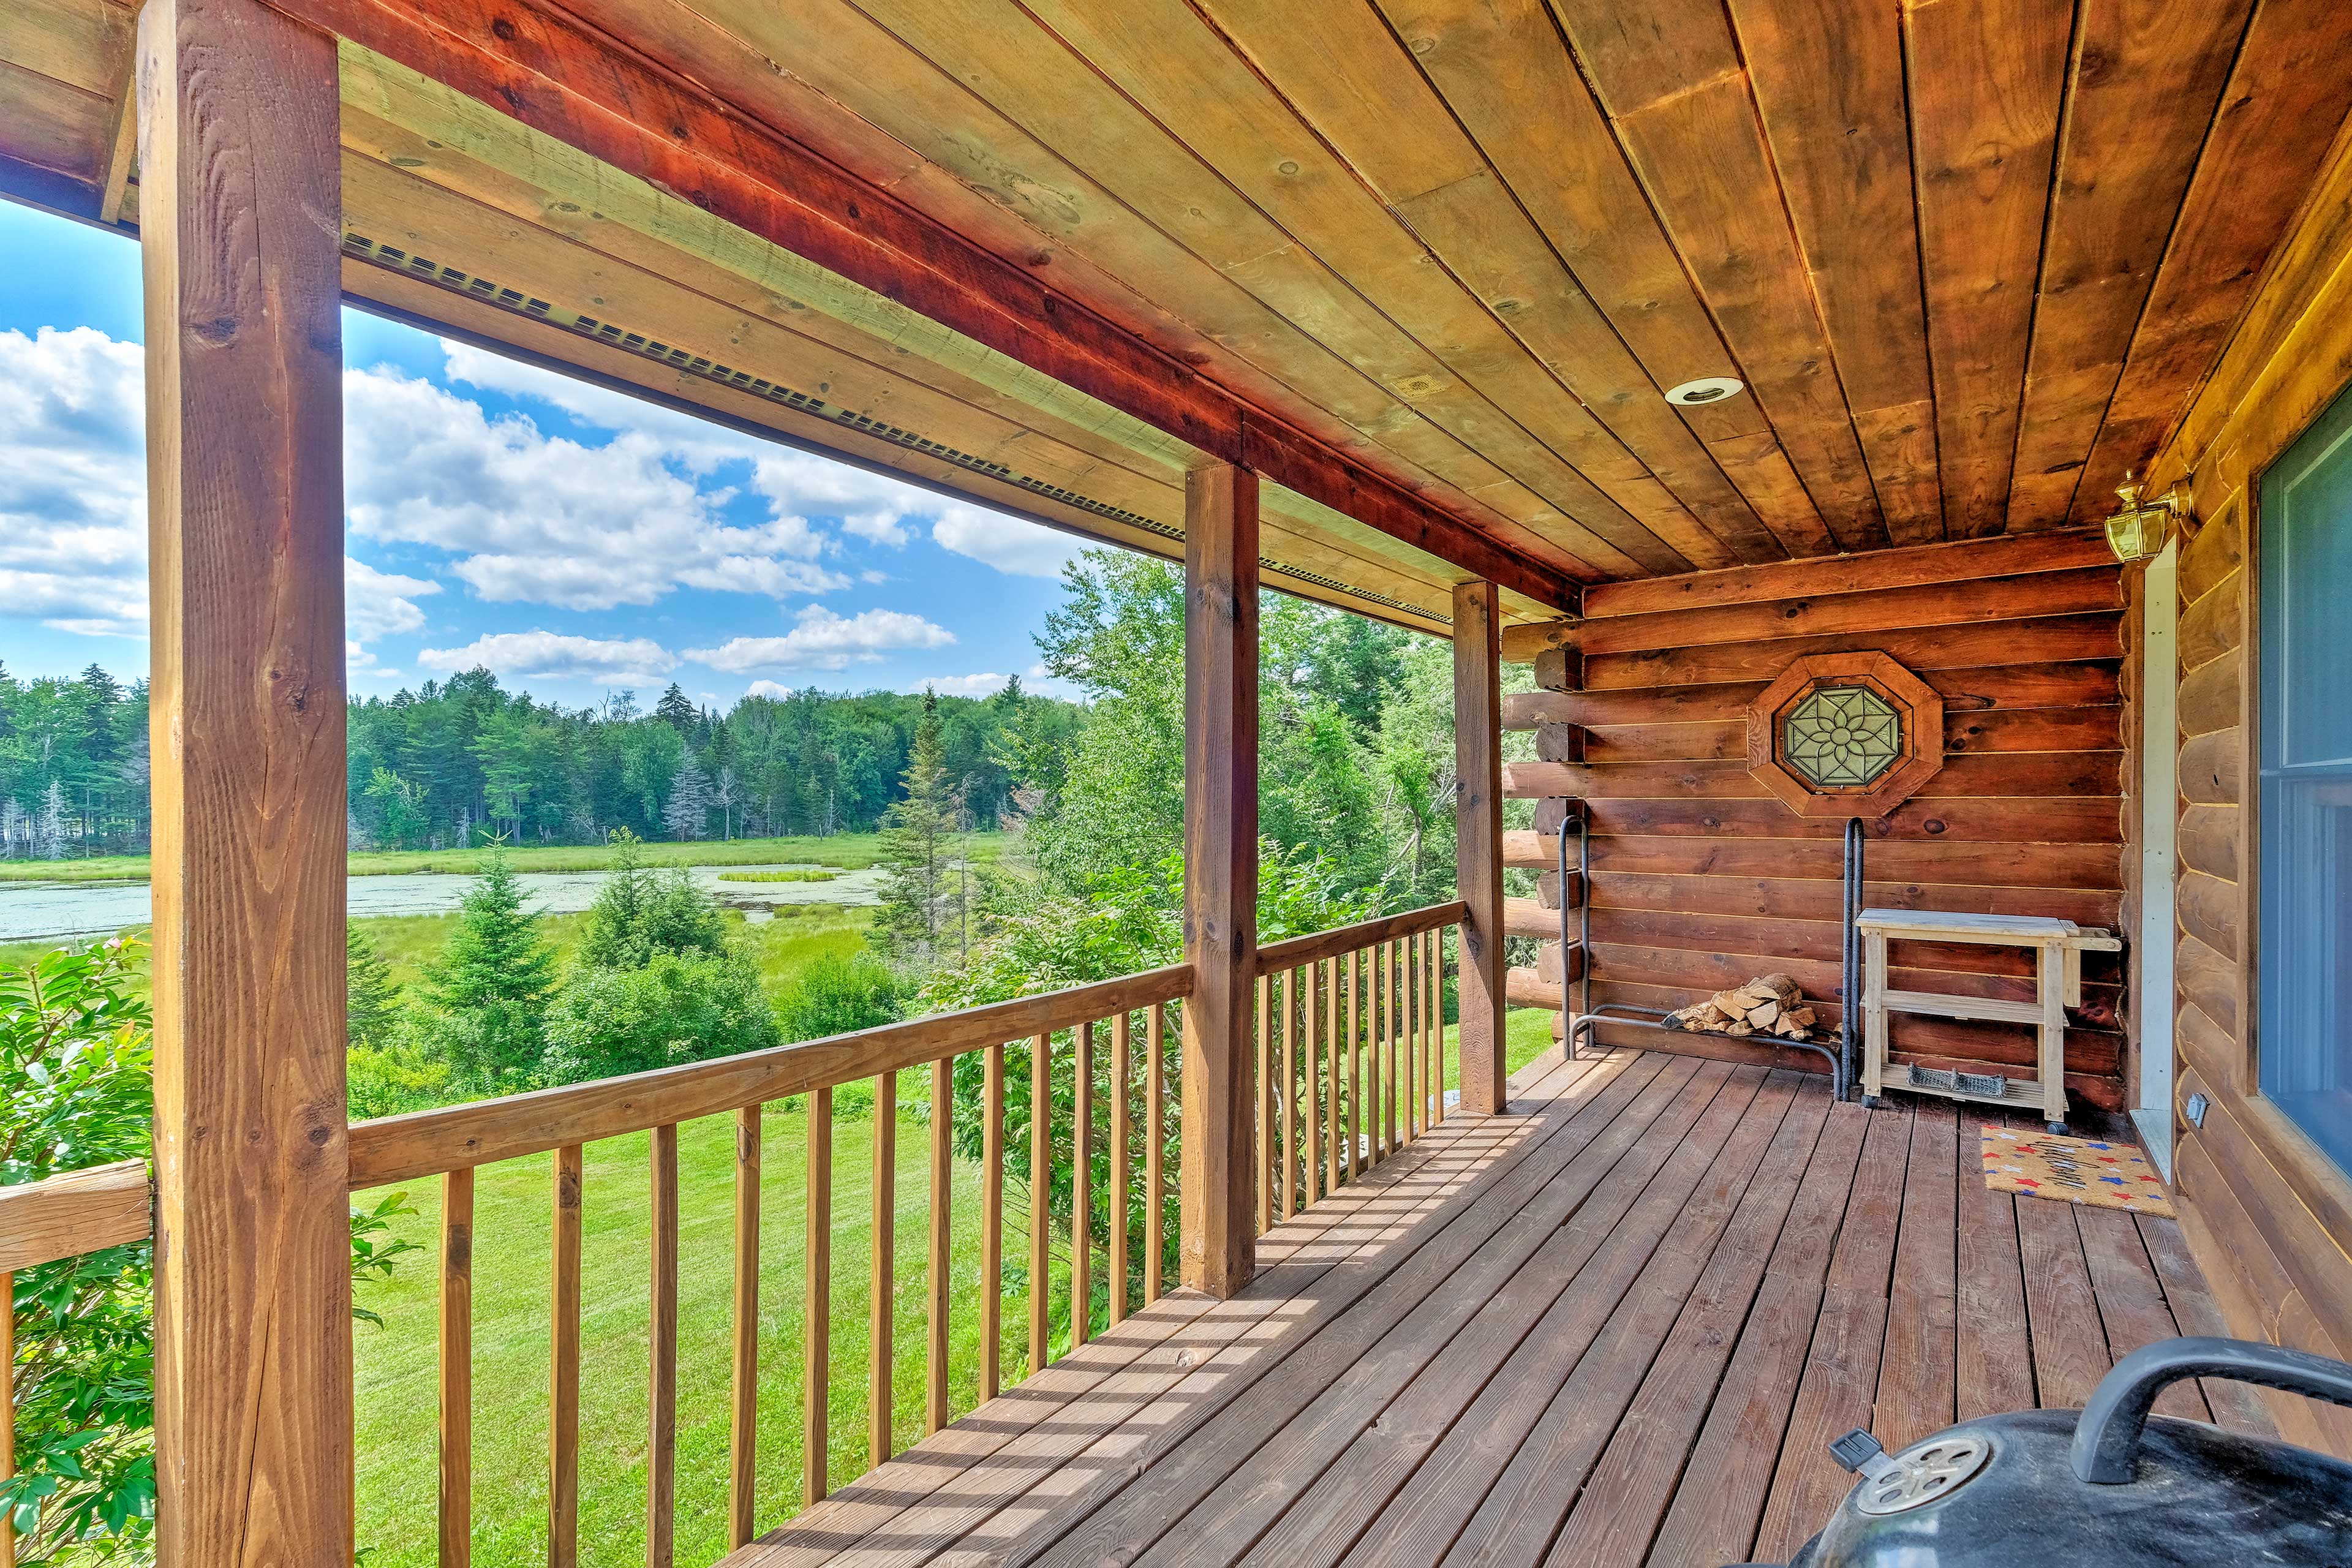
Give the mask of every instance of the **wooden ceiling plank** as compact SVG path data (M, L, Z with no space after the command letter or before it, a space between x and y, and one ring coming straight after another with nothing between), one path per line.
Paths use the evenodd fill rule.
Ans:
M1205 0L1204 10L1286 101L1379 195L1395 216L1686 507L1696 523L1664 536L1695 564L1779 558L1784 553L1567 267L1395 37L1365 15L1360 0Z
M102 184L112 127L112 107L104 97L5 61L0 61L0 153L94 189Z
M1886 528L1793 233L1781 203L1757 199L1779 187L1727 16L1719 8L1607 0L1549 0L1633 166L1817 509L1824 528L1799 554L1872 548L1888 543Z
M2072 507L2074 521L2093 521L2114 510L2113 491L2128 469L2142 472L2229 342L2267 259L2308 195L2352 105L2352 7L2336 0L2259 0L2194 174Z
M1937 464L1898 12L1870 0L1731 0L1730 8L1770 150L1889 535L1897 545L1932 542L1943 535L1942 502Z
M1148 443L1133 438L1133 421L1108 427L1090 419L1065 417L1055 405L1024 399L853 327L840 318L761 287L697 253L663 245L595 208L591 192L564 184L560 170L544 162L535 166L543 178L530 182L480 162L421 129L393 124L357 104L347 102L341 121L344 144L431 190L457 195L518 225L569 242L599 259L621 263L651 279L679 283L702 296L877 366L1064 444L1161 482L1181 484L1181 470L1195 456L1153 431ZM592 315L608 310L617 317L624 309L600 279L564 302ZM401 245L431 252L431 227L459 222L445 212L418 219ZM632 320L642 325L651 307L640 307ZM386 200L376 211L397 212L399 206ZM383 226L386 217L371 216L367 221ZM346 183L364 176L346 169ZM814 382L803 390L824 394Z
M1216 456L1263 468L1270 479L1327 500L1346 497L1362 520L1406 536L1481 575L1512 582L1538 596L1571 597L1567 576L1498 541L1179 365L1134 337L772 132L723 111L713 101L564 18L519 6L492 19L456 0L389 10L365 0L279 0L302 17L458 89L631 174L690 194L723 219L847 279L861 275L893 291L912 309Z
M1920 0L1904 12L1921 245L1925 271L1946 531L1952 537L1980 537L2004 531L2034 302L2031 280L2036 278L2049 205L2054 143L2066 77L2074 6L2060 0Z
M1803 562L1737 568L1704 574L1592 585L1584 592L1581 614L1586 620L1681 609L1695 605L1729 605L1937 584L1967 584L1990 576L2016 576L2109 564L2113 559L2102 532L2094 529L2042 533L2031 540L1989 539Z
M1181 0L1038 0L1030 7L1060 39L1150 114L1157 124L1223 177L1441 362L1441 370L1488 396L1527 431L1532 454L1482 442L1487 455L1651 571L1668 570L1661 541L1685 509L1559 382L1404 230L1376 197L1227 42ZM1646 543L1577 494L1571 472L1656 538ZM1042 100L1060 90L1059 80L1033 89ZM1434 389L1404 385L1406 395Z
M745 107L774 112L772 60L784 60L1008 210L1019 210L1043 243L1092 257L1124 278L1150 279L1154 297L1224 347L1282 380L1283 395L1332 407L1367 450L1383 449L1494 507L1528 532L1524 544L1540 552L1546 539L1607 573L1641 571L1640 563L1572 524L1554 529L1562 510L1600 499L1589 484L1504 487L1487 449L1541 451L1509 418L1412 342L1087 68L1019 11L903 5L862 12L844 5L712 5L707 18L668 0L627 0L613 9L663 58L676 55L741 94ZM1517 465L1521 479L1569 474L1556 457L1542 451L1540 466ZM1066 160L1093 154L1088 173ZM1053 252L1039 247L1031 259L1043 266Z
M1584 82L1542 0L1375 0L1400 38L1554 249L1658 386L1740 374ZM1752 396L1675 409L1770 532L1783 540L1819 534L1819 515Z
M133 10L112 0L9 0L5 23L0 25L0 59L88 93L111 98L119 77L132 53Z
M2085 0L2078 26L2031 344L2008 514L2009 530L2020 532L2063 523L2118 376L2252 7L2252 0Z

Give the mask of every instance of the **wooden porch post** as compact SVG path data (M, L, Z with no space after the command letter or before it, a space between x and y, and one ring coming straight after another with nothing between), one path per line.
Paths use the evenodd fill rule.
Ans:
M158 1561L167 1568L351 1562L353 1470L344 1047L346 816L340 303L339 86L336 43L251 0L148 0L138 28L152 607L153 951Z
M1254 1271L1255 1136L1252 1069L1258 816L1258 479L1247 468L1221 465L1192 471L1187 479L1185 670L1185 947L1195 982L1184 1004L1181 1058L1181 1277L1184 1284L1223 1299L1241 1289Z
M1460 929L1459 997L1459 1056L1462 1104L1469 1112L1490 1113L1502 1110L1507 1097L1504 1039L1504 950L1501 820L1499 650L1496 586L1489 581L1457 584L1453 594L1454 717L1457 759L1457 886L1469 911Z

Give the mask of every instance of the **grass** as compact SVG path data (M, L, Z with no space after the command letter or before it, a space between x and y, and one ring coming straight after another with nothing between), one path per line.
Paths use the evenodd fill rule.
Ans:
M838 869L864 869L880 859L881 839L877 833L681 843L646 843L640 847L645 863L653 866L759 865L815 861ZM152 870L149 856L114 856L53 861L0 860L0 881L99 881L147 880ZM488 852L482 849L361 851L348 857L350 876L395 875L425 872L472 874L480 871ZM516 870L549 872L604 870L614 866L614 851L606 846L518 846L508 850ZM992 832L962 836L955 845L958 856L981 864L995 863L1010 850L1010 835Z
M835 879L842 872L834 868L813 868L766 871L726 871L719 873L717 879L723 882L739 883L823 883Z
M545 1562L550 1162L545 1156L485 1167L477 1175L474 1299L474 1562L482 1568L526 1568ZM648 1137L640 1135L589 1145L584 1157L582 1338L582 1562L622 1565L644 1561L649 1300ZM416 1213L396 1222L397 1234L429 1248L362 1295L385 1326L356 1325L359 1538L372 1568L426 1568L435 1562L436 1418L438 1184L408 1189ZM679 1562L711 1562L725 1553L731 1319L733 1139L731 1120L711 1119L681 1127L677 1549ZM805 1110L796 1102L770 1106L763 1122L756 1526L765 1531L796 1512L801 1493L806 1140ZM835 1120L827 1451L836 1487L866 1468L866 1413L871 1358L867 1329L873 1256L873 1121ZM892 1282L894 1447L904 1448L922 1436L927 1343L928 1129L909 1110L898 1124ZM959 1161L953 1170L950 1386L951 1412L967 1413L979 1400L979 1170ZM1008 1184L1002 1356L1007 1384L1022 1374L1026 1354L1025 1212ZM900 1104L928 1096L928 1074L903 1075ZM1056 1266L1055 1321L1066 1322L1066 1264Z

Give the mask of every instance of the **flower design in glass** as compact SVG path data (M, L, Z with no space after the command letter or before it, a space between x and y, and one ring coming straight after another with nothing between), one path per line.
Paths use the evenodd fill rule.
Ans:
M1903 756L1902 720L1895 707L1876 692L1862 685L1823 685L1815 688L1789 710L1784 724L1782 752L1786 764L1817 790L1864 788L1883 777Z

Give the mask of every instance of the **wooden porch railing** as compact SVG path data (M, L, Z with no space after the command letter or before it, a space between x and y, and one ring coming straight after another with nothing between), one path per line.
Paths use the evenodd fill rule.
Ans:
M1181 1046L1172 1006L1192 991L1192 971L1181 966L762 1052L361 1123L349 1131L352 1191L438 1176L442 1184L438 1345L438 1561L447 1568L469 1563L472 1526L474 1193L476 1168L493 1162L546 1155L551 1182L549 1561L561 1568L578 1560L583 1180L588 1142L649 1133L652 1255L646 1561L657 1568L673 1558L678 1369L679 1123L731 1113L735 1131L729 1542L740 1548L757 1532L755 1481L763 1108L804 1097L808 1120L802 1494L809 1501L827 1493L835 1089L872 1079L874 1161L866 1465L891 1457L897 1074L929 1066L931 1094L925 1431L949 1423L950 1255L955 1168L954 1064L980 1055L981 1398L1048 1363L1059 1327L1074 1348L1094 1332L1097 1259L1113 1325L1164 1292L1168 1209L1183 1152L1170 1147ZM1466 911L1455 901L1267 944L1257 954L1258 1228L1286 1218L1406 1145L1445 1114L1444 934ZM147 1174L136 1162L0 1193L0 1275L149 1235ZM1001 1365L1006 1153L1007 1045L1029 1045L1030 1168L1026 1368ZM1075 1185L1069 1237L1054 1236L1050 1192L1056 1150L1069 1154ZM1096 1121L1108 1122L1107 1237L1091 1227ZM0 1477L12 1472L7 1373L8 1313L0 1310ZM1068 1321L1054 1323L1049 1273L1057 1239L1067 1255ZM1075 1103L1056 1112L1053 1080L1066 1064ZM1097 1061L1108 1048L1108 1106L1096 1106ZM1129 1212L1140 1176L1140 1235ZM0 1568L14 1559L0 1525Z

